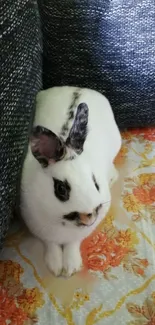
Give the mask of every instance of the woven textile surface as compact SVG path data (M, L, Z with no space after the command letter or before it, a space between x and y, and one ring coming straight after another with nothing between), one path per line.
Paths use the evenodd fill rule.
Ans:
M7 0L1 0L0 8L2 25L1 28L2 34L1 57L1 72L0 81L1 85L0 94L1 99L0 106L0 168L0 248L6 233L15 204L16 188L20 173L24 152L26 149L28 134L30 127L34 109L35 96L41 85L41 50L40 39L39 16L36 1L28 0L19 0L15 1Z
M36 240L31 238L23 227L13 227L9 234L3 251L0 255L0 324L23 325L129 325L155 325L155 319L155 154L155 128L123 133L123 145L116 162L121 162L122 171L127 161L128 170L123 181L121 200L117 203L122 207L122 212L117 214L117 209L113 209L102 222L98 230L82 243L83 264L88 268L90 274L97 279L94 287L87 289L84 285L87 279L76 275L68 279L55 278L51 274L48 284L49 291L43 277L42 269L44 264L42 253L43 249ZM37 263L40 258L40 264Z
M73 85L95 89L105 94L109 99L112 105L116 118L118 124L120 128L155 125L155 4L154 0L116 0L87 0L65 0L43 1L39 0L40 11L42 22L44 50L44 87L47 88L56 85Z

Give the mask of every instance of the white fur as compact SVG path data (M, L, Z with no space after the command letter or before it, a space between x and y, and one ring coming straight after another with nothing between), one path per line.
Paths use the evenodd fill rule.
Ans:
M23 169L21 188L21 209L23 218L31 231L45 243L46 249L45 260L49 268L56 275L60 275L63 269L67 276L80 269L81 265L81 258L79 249L81 241L91 233L104 217L109 209L111 200L110 189L112 182L116 180L117 176L113 163L114 159L121 147L121 137L117 126L108 100L102 95L95 91L87 89L81 89L78 104L84 102L89 106L88 134L84 146L84 150L82 154L78 156L74 160L62 161L56 163L44 169L34 157L31 152L30 145L25 161ZM56 87L40 92L37 97L37 104L34 125L40 125L49 129L58 135L62 126L67 118L68 107L70 106L73 94L76 88L72 87ZM86 213L91 213L100 203L104 204L95 223L91 226L87 227L78 227L67 220L65 226L62 225L62 216L71 212L76 211ZM68 202L62 203L55 197L53 187L53 177L62 180L67 179L71 186L71 196ZM97 191L92 178L93 173L100 187L100 191Z

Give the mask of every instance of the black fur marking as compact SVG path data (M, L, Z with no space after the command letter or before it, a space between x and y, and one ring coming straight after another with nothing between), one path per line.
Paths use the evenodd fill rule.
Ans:
M54 184L54 191L55 195L60 201L64 202L68 201L70 197L70 193L71 189L70 185L67 180L63 181L59 180L55 178L53 178Z
M70 121L74 119L74 112L76 108L78 99L79 99L80 94L78 89L76 89L78 90L73 93L73 96L71 104L68 109L68 115L67 120L62 127L62 129L60 133L61 136L66 137L67 137L67 133L68 135Z
M93 174L93 179L95 186L98 191L100 191L99 185L98 184L94 175Z
M80 217L80 216L78 212L72 212L68 214L63 216L63 218L69 221L79 221Z
M61 132L61 136L65 137L66 133L67 132L63 131Z
M83 150L84 142L85 142L88 130L87 131L88 117L88 108L87 104L83 103L82 103L78 106L74 122L69 134L69 135L66 141L66 145L72 148L77 154L81 154Z
M65 135L67 131L68 133L69 128L68 130L68 125L64 125L62 129L62 130L64 133Z
M96 214L98 214L99 210L102 208L102 204L101 204L96 208L95 212L96 210Z

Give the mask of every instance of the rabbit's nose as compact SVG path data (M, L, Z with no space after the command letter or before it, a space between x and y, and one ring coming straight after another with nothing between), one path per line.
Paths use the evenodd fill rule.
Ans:
M80 222L82 225L89 226L93 224L96 219L96 216L93 214L95 213L91 214L92 213L88 214L81 213L80 216Z

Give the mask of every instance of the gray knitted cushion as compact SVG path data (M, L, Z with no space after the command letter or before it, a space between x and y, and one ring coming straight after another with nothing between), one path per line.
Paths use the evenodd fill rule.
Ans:
M29 131L31 124L34 108L35 96L41 85L41 54L40 35L38 9L37 10L36 1L28 0L20 0L16 1L10 0L1 0L2 28L2 40L1 53L2 61L0 79L1 86L0 91L1 102L0 106L0 248L4 239L15 204L16 194L16 189L20 174L24 153L27 147L27 140Z
M109 99L111 103L118 123L120 128L146 126L155 124L155 0L97 0L55 0L51 1L45 0L39 0L42 20L44 47L44 86L45 88L55 85L62 85L66 84L89 87L97 90L105 94Z

